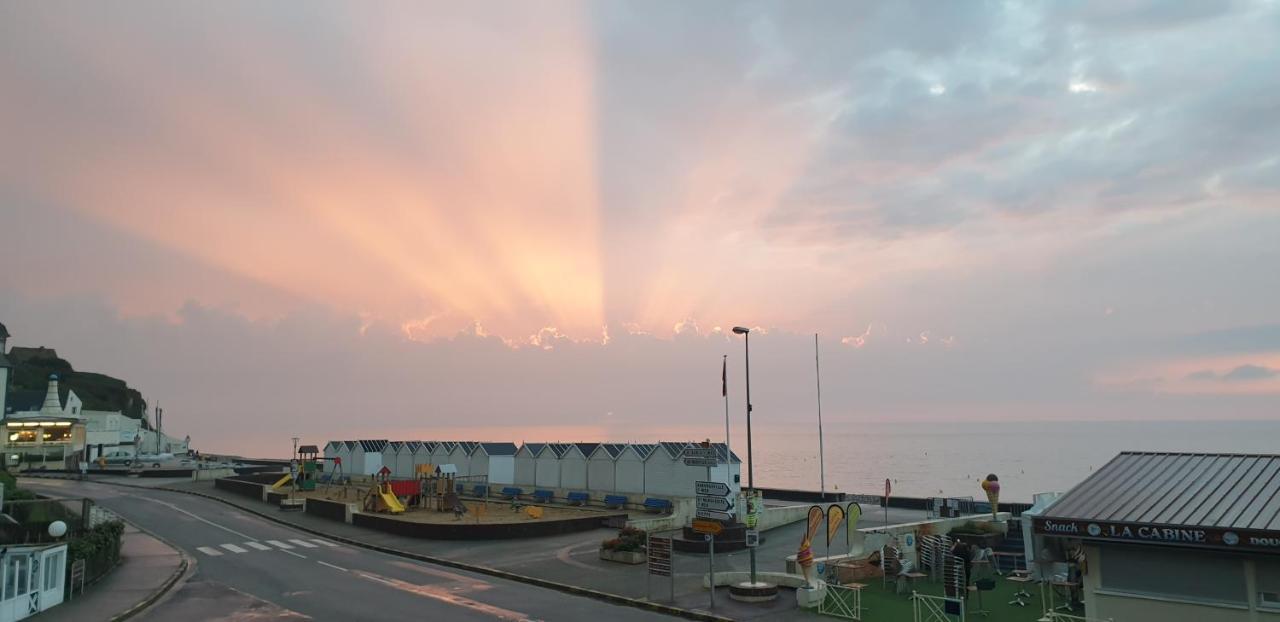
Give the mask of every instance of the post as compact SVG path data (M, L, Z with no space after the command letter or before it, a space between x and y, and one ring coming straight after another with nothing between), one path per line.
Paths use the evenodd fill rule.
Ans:
M727 392L727 355L722 355L723 359L723 368L725 371L723 382L723 393L725 408L726 446L726 465L727 473L731 475L732 454L730 440L730 423L729 402Z
M749 349L749 333L744 333L745 363L745 388L747 407L747 431L748 453L748 487L754 496L753 465L751 423L752 406L750 396ZM749 547L750 582L754 586L757 582L757 574L756 547Z
M651 585L652 581L652 570L650 566L650 561L652 553L651 544L651 537L650 532L646 529L646 545L645 549L646 553L645 565L646 583L646 599L651 598L652 596L652 589Z
M709 580L710 608L713 610L715 606L715 589L714 566L714 534L704 534L706 540L709 548ZM712 481L712 467L707 466L706 470L707 474L706 477L708 482ZM726 462L728 471L728 466L732 462Z
M820 491L822 499L825 503L825 467L821 405L820 365L819 358L819 351L818 334L815 332L815 366L817 390L817 405L820 460Z

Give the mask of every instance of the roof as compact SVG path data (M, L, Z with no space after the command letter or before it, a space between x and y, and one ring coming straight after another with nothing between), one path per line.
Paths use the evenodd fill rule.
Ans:
M403 447L405 443L402 441L391 441L382 449L385 453L388 449L392 453L398 453Z
M1257 541L1273 540L1280 531L1280 455L1248 454L1145 452L1123 452L1051 504L1033 522L1038 533L1071 537L1138 541L1148 543L1222 547L1237 549L1256 548Z
M463 451L464 454L469 456L475 451L479 444L475 442L467 441L461 441L455 444L455 449L460 447Z
M354 450L358 443L357 441L343 441L345 448L349 451Z
M422 441L405 441L402 447L403 447L402 451L406 451L410 453L415 453L419 452L422 446Z
M459 443L455 441L442 441L437 444L436 448L441 449L445 452L450 453Z
M602 452L608 457L613 460L617 459L625 449L627 445L622 443L605 443L599 445L595 452Z
M658 444L638 443L628 445L631 449L637 453L642 460L646 459L658 448Z
M590 457L592 453L596 450L600 443L575 443L575 445L584 457Z
M0 338L7 338L11 336L4 324L0 322Z
M361 440L356 443L366 452L381 452L383 448L387 446L388 442L387 440Z
M572 444L562 443L551 443L547 446L554 453L556 458L562 458L570 451L573 446Z
M517 452L517 447L514 443L506 442L499 442L495 443L480 443L479 448L483 450L488 456L512 456Z
M313 445L303 445L298 447L298 453L307 453L316 454L321 453L317 446Z
M429 454L435 450L440 443L436 441L420 441L421 451Z
M525 449L531 456L537 457L547 445L544 443L524 443L521 449Z
M44 401L45 396L47 392L40 390L22 390L9 392L6 400L5 407L6 412L13 413L27 411L39 411Z
M670 459L675 460L680 458L683 453L684 449L691 444L687 442L660 442L659 446L665 450Z

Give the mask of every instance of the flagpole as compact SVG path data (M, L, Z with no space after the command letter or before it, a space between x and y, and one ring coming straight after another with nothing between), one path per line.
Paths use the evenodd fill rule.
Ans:
M727 355L722 355L723 370L722 375L722 393L724 398L725 408L726 453L726 460L731 465L730 427L729 402L727 392Z
M815 367L817 390L817 407L820 457L820 489L823 500L825 501L825 465L823 439L820 374L818 333L815 333Z

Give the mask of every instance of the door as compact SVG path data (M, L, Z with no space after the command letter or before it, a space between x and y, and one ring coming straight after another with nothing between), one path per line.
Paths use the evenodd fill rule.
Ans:
M61 603L64 598L64 582L66 574L65 562L66 556L66 547L60 547L54 550L43 552L41 566L43 577L40 588L41 592L40 599L41 610L47 609Z

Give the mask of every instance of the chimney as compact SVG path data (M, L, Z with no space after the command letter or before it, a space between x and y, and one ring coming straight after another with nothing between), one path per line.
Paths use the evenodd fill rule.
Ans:
M48 416L63 416L63 407L59 396L58 379L57 374L50 374L47 392L41 411L41 415Z

